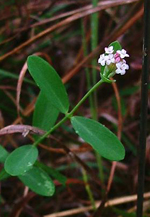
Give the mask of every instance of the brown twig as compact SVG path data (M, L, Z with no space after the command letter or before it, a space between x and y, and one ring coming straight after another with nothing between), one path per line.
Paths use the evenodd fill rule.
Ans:
M112 83L113 88L115 93L116 98L118 107L118 130L117 135L118 133L118 139L121 140L122 125L122 121L121 106L121 102L119 93L118 88L116 83ZM108 180L107 189L107 195L110 190L112 184L115 171L117 163L118 162L113 162L112 165L109 178Z
M64 20L63 20L56 24L33 37L20 45L9 52L0 57L0 61L1 61L7 58L15 53L16 53L25 47L29 45L35 41L55 30L58 28L63 26L64 25L69 24L69 23L86 16L94 13L105 9L109 7L114 7L120 5L132 3L138 1L136 0L116 0L112 2L109 1L109 5L108 2L104 5L93 8L88 10L81 13L79 13L75 14L68 18Z
M37 135L41 135L45 134L45 131L40 129L36 127L33 127L29 125L23 125L19 124L21 125L10 125L1 129L0 130L0 136L7 135L7 134L22 133L22 134L24 137L27 136L28 133L37 134Z
M83 213L94 209L93 208L92 206L88 206L86 207L82 207L69 210L56 213L52 214L44 215L44 217L62 217L71 216L76 214L76 215L80 213ZM137 195L132 195L130 196L126 196L114 199L107 201L107 204L106 202L105 207L119 205L119 204L123 204L133 202L137 200ZM144 194L144 198L146 199L150 198L150 192L148 192ZM95 204L97 208L101 202L102 201L97 201Z
M20 72L17 84L17 88L16 103L17 107L18 117L20 117L20 113L19 115L20 108L20 104L19 106L20 100L21 89L23 82L23 80L25 76L27 69L27 62L25 62ZM45 57L50 64L52 63L51 59L48 55L48 54L42 52L38 52L32 55L42 56ZM20 122L21 122L21 118L20 118Z

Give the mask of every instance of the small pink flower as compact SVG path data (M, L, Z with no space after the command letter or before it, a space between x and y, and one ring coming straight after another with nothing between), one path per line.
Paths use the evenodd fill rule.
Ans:
M120 54L116 52L114 55L115 58L120 57Z
M116 52L116 54L114 54L115 62L117 63L121 61L120 54Z
M115 59L116 63L117 63L121 61L121 59L122 58L118 57Z

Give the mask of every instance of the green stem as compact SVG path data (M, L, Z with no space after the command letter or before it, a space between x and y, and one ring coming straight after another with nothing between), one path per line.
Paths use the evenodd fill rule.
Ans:
M53 127L42 136L32 144L34 145L32 146L36 146L49 135L55 130L68 119L68 115L67 115Z
M102 184L104 183L104 175L103 170L102 157L95 151L96 158L98 166L100 179Z
M81 26L82 40L83 48L84 56L86 57L88 55L87 48L86 38L85 29L84 20L82 20ZM91 82L89 68L85 68L86 75L87 89L88 90L90 90L92 85ZM94 109L94 105L92 95L90 95L89 98L90 109L92 110Z
M95 13L91 15L91 35L92 33L91 38L91 45L92 51L95 49L98 43L98 13ZM92 81L94 85L96 83L96 79L97 75L96 70L94 67L92 70ZM94 0L92 1L93 7L96 7L98 2L98 0ZM97 62L97 61L95 58L92 62L92 65L95 66L96 66Z
M83 170L82 169L83 179L85 183L85 189L87 193L88 197L90 201L94 211L96 210L95 201L92 193L91 188L88 182L88 178L87 174L85 170ZM82 19L81 27L82 39L83 48L84 56L88 56L86 55L88 54L87 49L86 37L85 28L86 28L84 24L84 20ZM89 68L86 67L85 70L86 74L87 90L87 91L90 90L92 85L91 84L90 73ZM90 94L89 99L89 101L91 112L94 110L94 103L93 99L92 94Z
M97 46L98 42L98 13L95 13L91 15L91 48L92 52ZM96 119L97 119L97 95L96 90L93 95L94 105L93 118ZM94 85L97 81L97 71L93 66L92 71L92 84ZM98 0L92 0L93 7L96 7L98 3ZM92 65L95 66L97 65L97 60L95 59L92 60Z
M91 204L93 208L94 212L96 210L95 201L93 197L93 196L90 186L88 182L88 177L86 171L83 169L82 171L84 183L85 183L85 187L89 198L91 202Z
M93 13L91 17L91 46L92 52L95 49L98 43L98 13ZM93 105L91 105L91 114L93 119L96 120L98 119L97 112L98 108L97 97L97 91L95 91L93 95ZM100 179L103 184L104 182L104 176L102 163L102 159L100 155L96 152L95 153L96 159L98 167ZM92 84L95 84L96 82L97 76L97 72L95 68L93 66L92 71ZM93 7L96 7L98 3L98 0L92 0ZM92 65L96 67L97 61L95 58L92 62Z
M102 78L101 80L96 83L84 96L78 103L71 111L71 112L66 114L64 118L60 121L53 127L47 132L32 144L35 146L36 146L49 135L55 130L68 119L71 118L74 113L79 107L89 96L89 95L93 92L104 82Z

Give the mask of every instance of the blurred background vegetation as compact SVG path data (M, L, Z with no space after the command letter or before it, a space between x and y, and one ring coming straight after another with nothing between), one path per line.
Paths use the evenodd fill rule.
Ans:
M56 185L56 194L51 198L45 198L28 191L17 178L11 178L2 181L0 203L1 216L18 217L31 216L36 217L45 216L49 217L64 216L76 216L80 217L91 216L99 217L94 214L94 204L99 204L99 200L104 201L120 197L120 202L116 202L116 206L98 207L103 216L135 216L135 200L128 202L126 198L121 200L123 196L136 194L137 182L137 151L139 131L140 85L142 62L143 18L143 1L138 0L44 0L0 0L0 100L0 128L14 124L32 125L32 115L39 90L28 73L24 76L20 73L24 71L23 67L28 56L34 54L45 58L56 70L65 84L71 103L71 108L79 101L86 92L100 77L99 73L100 67L96 62L99 56L112 41L118 40L122 46L129 54L128 63L131 67L125 76L115 76L116 84L112 85L104 84L98 89L97 93L84 103L78 111L78 115L95 118L105 125L117 135L124 145L126 150L126 156L124 160L115 164L104 159L98 159L90 146L78 138L70 126L69 122L65 124L53 134L56 140L48 139L45 143L40 145L40 160L46 164L62 172L67 178L66 186L61 185L58 181L54 181ZM12 134L0 137L0 142L9 152L21 145L29 143L32 139L31 134L24 138L21 134ZM149 157L150 135L147 139L146 165L148 169L150 161ZM146 169L146 183L145 190L149 191L150 171ZM145 201L144 206L145 216L150 216L149 202ZM20 102L16 101L16 96L21 90L21 97ZM99 183L95 183L93 173L99 178ZM24 80L19 90L15 88ZM70 152L66 153L64 147L69 148ZM17 106L21 108L18 116ZM74 215L72 209L76 209ZM93 203L92 208L88 207Z

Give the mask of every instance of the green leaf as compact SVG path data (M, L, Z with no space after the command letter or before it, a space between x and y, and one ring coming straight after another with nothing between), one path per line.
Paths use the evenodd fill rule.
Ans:
M50 100L44 95L42 91L41 91L39 95L36 103L34 112L33 117L33 126L38 127L46 131L48 131L55 123L57 119L59 112L52 104Z
M52 196L54 194L55 190L55 186L53 182L46 172L41 169L37 168L38 167L33 167L31 170L27 171L24 175L20 176L19 177L20 180L34 192L40 195L45 196Z
M7 158L5 162L4 167L7 173L13 176L16 176L21 175L32 168L32 166L35 162L38 156L38 150L35 146L29 145L24 145L26 146L22 146L13 151Z
M108 47L113 46L114 52L118 51L116 50L121 50L122 48L122 47L118 41L115 41L113 42L109 45L110 46Z
M124 148L122 144L114 134L107 128L98 122L91 119L84 118L84 117L75 116L71 118L71 122L76 132L81 138L87 142L102 156L110 160L117 161L118 161L123 159L125 155L125 152Z
M33 78L39 87L45 95L51 102L59 111L63 113L67 113L69 108L69 103L67 93L63 84L59 76L52 66L51 66L45 61L41 58L37 56L29 56L27 60L28 68Z
M67 178L62 174L58 171L57 170L43 164L39 162L36 162L35 165L36 166L42 169L46 172L51 176L57 180L64 185L66 184Z
M3 146L0 145L0 163L4 163L6 159L9 154L10 153L6 151L3 147Z
M10 174L7 173L3 167L2 170L0 172L0 181L7 179L9 176L10 178Z

